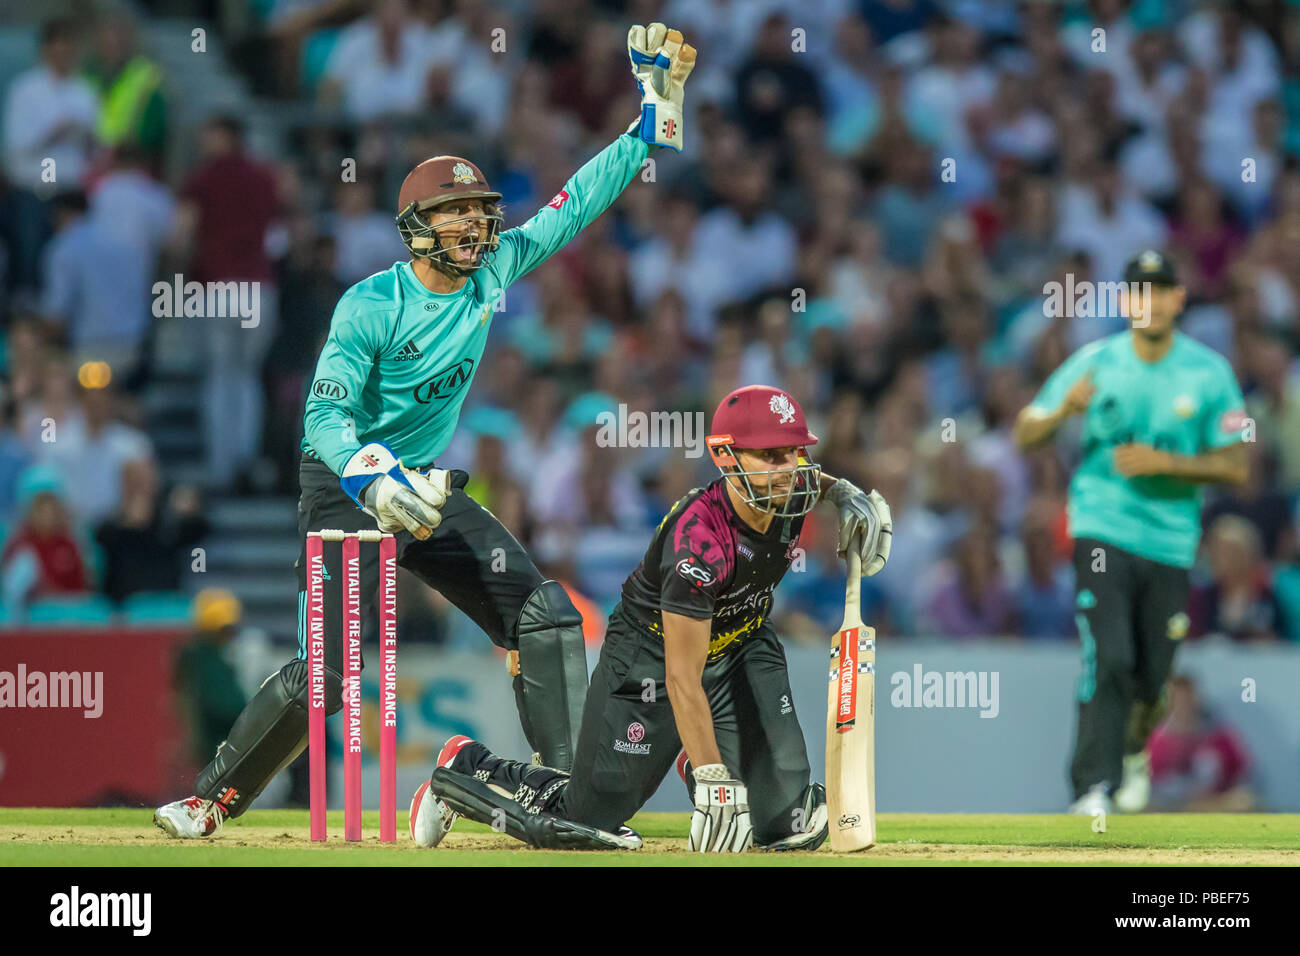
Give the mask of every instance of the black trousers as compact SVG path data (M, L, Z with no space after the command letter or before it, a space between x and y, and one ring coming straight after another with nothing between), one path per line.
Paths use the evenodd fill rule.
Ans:
M270 779L306 748L306 536L310 530L374 530L375 523L342 490L337 476L324 464L304 455L300 468L301 495L297 517L302 543L296 566L299 592L298 655L264 683L238 717L212 761L198 774L195 793L207 799L222 799L236 816L248 808ZM455 470L439 528L424 542L403 531L395 536L398 564L438 591L476 622L499 647L519 649L521 611L544 579L516 539L491 514L463 491L469 475ZM534 604L526 620L527 648L536 670L529 686L523 674L514 678L516 701L528 741L558 764L567 766L572 749L570 727L576 725L577 676L586 678L580 631L576 634L577 667L571 658L575 641L572 621L578 615L568 600L551 593L542 611ZM342 705L340 690L343 665L341 543L324 542L325 658L327 709L331 714ZM380 548L365 543L360 547L362 641L378 644L377 593ZM547 615L568 623L547 628Z
M613 833L642 807L673 768L681 746L665 684L663 641L626 615L619 604L611 614L605 642L588 691L571 779L565 787L538 809ZM766 844L792 835L804 826L800 818L811 773L804 738L794 710L783 647L770 625L765 624L725 658L707 665L701 681L710 702L716 739L724 764L747 785L755 843ZM515 794L545 794L556 776L554 771L496 757L484 749L476 755L473 770L488 771L489 781Z
M1076 686L1078 717L1076 745L1071 765L1071 780L1076 798L1097 784L1120 785L1124 752L1139 750L1153 725L1178 644L1187 631L1188 571L1152 561L1095 539L1076 539L1073 549L1076 574L1076 622L1082 645L1083 668ZM1143 729L1131 734L1134 724Z
M442 522L427 540L421 541L405 531L395 534L398 564L438 591L479 625L496 646L517 650L519 614L527 598L545 579L524 549L495 516L463 491L469 476L463 471L451 472L453 490L441 510ZM308 531L335 529L350 531L375 529L374 519L359 509L341 487L338 476L323 463L303 455L300 467L301 496L298 507L298 530L302 541L296 566L299 594L299 656L305 660L306 576L305 544ZM363 543L361 551L363 646L376 646L378 625L376 605L379 568L378 546ZM325 620L336 624L326 628L326 665L341 673L343 661L341 622L342 582L336 579L325 581ZM341 566L339 543L324 543L326 574L337 573Z

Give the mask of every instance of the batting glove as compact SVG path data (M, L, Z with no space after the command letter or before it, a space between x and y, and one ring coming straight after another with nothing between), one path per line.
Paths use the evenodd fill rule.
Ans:
M889 557L892 545L892 515L887 502L876 490L866 493L846 479L840 478L822 495L839 509L839 527L838 554L845 555L855 535L859 535L858 540L863 576L873 576L884 567Z
M694 798L695 802L688 845L691 852L742 852L752 845L753 839L747 790L742 782L734 778L724 765L712 764L696 768L694 772L695 786Z
M404 467L387 445L381 442L372 442L365 445L352 455L344 466L340 484L358 506L376 519L379 530L391 533L407 530L419 539L426 540L441 523L440 509L445 503L450 487L446 470L434 469L426 474Z
M696 49L684 42L681 32L667 28L661 23L651 23L649 27L633 26L628 33L628 52L632 71L642 95L641 115L626 131L635 134L650 145L663 146L681 152L683 141L682 131L683 121L684 83L696 64Z

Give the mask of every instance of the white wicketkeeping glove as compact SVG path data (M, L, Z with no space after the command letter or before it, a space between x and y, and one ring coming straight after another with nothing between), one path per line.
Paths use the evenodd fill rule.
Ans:
M664 146L680 152L683 144L682 126L683 122L684 83L696 64L696 49L684 42L681 32L667 28L661 23L652 23L648 27L633 26L628 33L628 51L632 71L642 95L641 115L627 130L651 145Z
M385 443L371 442L359 449L345 464L340 485L360 507L376 519L379 530L391 533L407 530L420 540L426 540L441 523L440 510L450 492L449 475L445 470L431 469L427 474L404 467Z
M751 846L753 839L747 789L741 781L734 778L723 764L711 764L694 769L695 789L695 807L692 818L688 845L691 852L742 852Z
M892 544L892 515L887 502L876 490L866 493L846 479L840 478L822 496L839 510L839 528L838 553L844 556L855 534L859 534L862 576L872 576L884 567L890 555Z

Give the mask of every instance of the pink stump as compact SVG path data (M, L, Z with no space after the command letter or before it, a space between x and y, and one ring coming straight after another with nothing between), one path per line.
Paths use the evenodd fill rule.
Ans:
M397 712L397 642L396 627L397 605L397 573L395 537L387 533L380 541L380 598L379 602L381 655L380 730L380 841L396 842L396 734Z
M361 761L362 755L360 686L362 662L361 645L361 577L359 552L360 542L356 536L348 535L342 543L343 587L343 645L344 663L343 686L344 712L344 822L345 840L355 842L362 839L362 794Z
M308 534L306 546L308 592L307 597L306 647L309 664L309 756L310 796L310 837L312 841L325 841L327 836L326 816L327 808L326 780L327 766L325 723L326 716L324 607L323 542L319 534Z

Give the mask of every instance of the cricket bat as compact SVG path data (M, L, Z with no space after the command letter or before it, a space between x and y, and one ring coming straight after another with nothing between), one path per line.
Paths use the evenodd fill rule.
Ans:
M876 840L874 745L875 657L875 631L863 624L860 615L861 560L856 539L849 546L847 557L848 572L844 618L838 633L833 637L830 661L826 742L826 782L831 846L834 852L854 852L872 847Z

